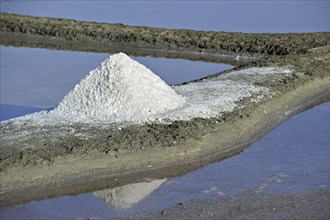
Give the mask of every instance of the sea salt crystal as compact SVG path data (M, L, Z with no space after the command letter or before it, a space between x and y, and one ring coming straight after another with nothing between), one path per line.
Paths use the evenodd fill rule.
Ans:
M71 121L82 122L86 120L120 122L128 121L133 122L142 122L146 121L151 117L181 107L186 103L185 99L179 95L159 77L152 72L152 71L123 53L119 53L111 56L107 59L96 69L92 71L74 87L72 91L67 94L57 107L49 113L54 116L69 117Z

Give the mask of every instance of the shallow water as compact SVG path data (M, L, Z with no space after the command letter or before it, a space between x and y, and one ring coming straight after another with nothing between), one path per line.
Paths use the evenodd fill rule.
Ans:
M0 75L1 79L0 84L0 121L41 110L55 107L72 88L90 71L96 68L101 62L107 58L110 54L100 53L61 51L33 48L20 48L0 46L0 59L1 63L0 70ZM158 75L168 84L175 84L193 80L232 68L232 66L224 64L178 59L143 57L131 57L151 69L154 73Z
M75 196L67 196L39 201L35 201L20 205L0 209L1 217L5 219L23 219L75 218L80 217L111 218L123 216L143 211L157 211L194 198L203 199L232 198L242 193L252 191L257 193L274 194L285 192L300 192L311 189L330 188L329 148L330 144L329 136L330 128L330 101L295 116L273 130L261 139L253 144L242 153L238 155L210 165L182 176L158 181L148 180L144 183L127 185L123 187L111 189L106 189L97 193L86 193Z

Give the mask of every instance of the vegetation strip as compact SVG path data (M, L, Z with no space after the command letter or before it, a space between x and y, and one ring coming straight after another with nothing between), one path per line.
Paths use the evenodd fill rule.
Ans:
M138 26L131 26L120 24L114 24L78 21L70 19L66 19L39 17L12 14L4 13L0 13L0 32L3 34L22 34L27 35L32 38L47 38L54 41L58 40L86 44L97 44L106 45L109 47L123 47L146 48L160 50L168 50L187 51L230 54L236 53L243 54L257 54L278 55L299 54L306 53L309 48L323 46L329 44L330 34L327 32L311 33L271 34L261 34L239 33L186 30L169 29Z

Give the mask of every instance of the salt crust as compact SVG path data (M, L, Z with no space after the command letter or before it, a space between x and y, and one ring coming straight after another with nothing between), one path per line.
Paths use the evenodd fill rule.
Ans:
M228 112L233 111L239 101L246 97L253 97L252 101L259 102L268 93L268 89L264 87L253 85L253 81L260 81L260 79L264 79L271 74L282 74L286 75L292 73L292 69L280 67L259 67L244 69L223 74L213 78L178 86L169 86L150 70L138 62L133 60L123 53L119 53L111 56L107 59L96 69L92 71L78 84L69 92L55 109L49 112L45 111L35 113L11 120L18 123L28 121L29 123L41 125L54 124L89 123L126 123L169 123L175 120L189 120L193 118L207 118L219 116L223 112ZM250 75L249 80L239 80L248 76L246 75Z

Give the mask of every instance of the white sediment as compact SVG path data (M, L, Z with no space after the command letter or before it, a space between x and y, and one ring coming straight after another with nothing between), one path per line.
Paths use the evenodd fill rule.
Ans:
M174 120L189 120L193 118L207 118L219 116L222 112L228 112L233 111L239 101L244 98L253 96L253 101L257 102L268 94L268 89L264 87L255 85L254 82L261 82L274 75L278 80L278 74L286 75L292 73L292 69L281 67L257 67L244 69L223 74L213 78L178 86L169 86L150 70L141 64L133 60L123 53L119 53L111 56L101 64L101 66L91 72L70 92L64 98L54 110L47 112L45 111L25 116L11 120L17 122L28 121L36 124L61 123L114 123L118 122L122 123L126 122L133 123L147 123L151 122L162 123L168 123Z

